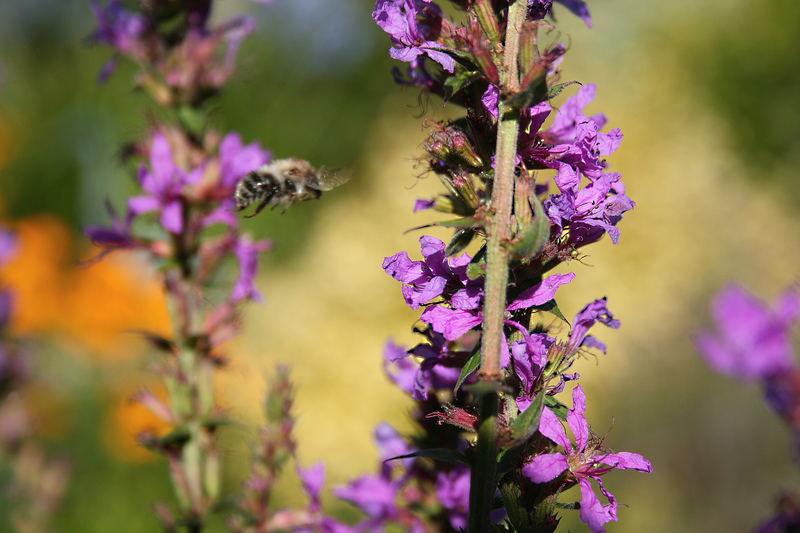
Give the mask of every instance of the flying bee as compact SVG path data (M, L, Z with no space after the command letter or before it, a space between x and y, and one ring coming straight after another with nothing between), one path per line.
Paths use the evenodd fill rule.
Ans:
M262 166L246 175L237 185L235 193L236 210L240 211L253 204L257 204L255 211L246 218L255 216L268 206L274 208L282 205L284 211L294 203L319 198L323 192L328 191L347 181L347 177L339 173L322 168L317 170L307 161L294 158L276 160Z

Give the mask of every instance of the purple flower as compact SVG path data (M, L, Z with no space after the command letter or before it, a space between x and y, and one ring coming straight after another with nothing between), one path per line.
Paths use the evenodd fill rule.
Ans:
M465 467L459 467L448 472L438 472L436 478L436 492L442 506L448 511L447 516L451 526L456 530L466 530L469 512L470 474L470 470Z
M0 227L0 266L2 266L12 258L16 252L17 248L17 236L10 230Z
M569 337L569 347L574 350L583 347L593 347L605 352L606 348L604 344L592 336L586 334L595 323L599 322L613 329L618 329L620 326L620 321L614 318L614 316L607 307L607 298L603 297L588 304L580 311L576 314L572 328Z
M304 490L309 497L310 501L309 508L310 512L319 512L321 509L321 494L325 481L325 465L322 463L318 463L313 466L306 469L303 469L298 466L298 474L301 480Z
M606 231L616 245L619 241L620 231L616 226L623 214L634 207L635 203L627 195L619 173L606 173L579 190L580 177L573 168L563 163L556 178L556 182L562 190L561 194L553 195L543 203L548 216L558 228L569 231L569 243L577 247L598 241Z
M384 370L392 381L402 390L408 393L416 400L425 401L433 390L452 390L460 374L460 368L454 364L447 366L449 355L449 342L440 334L429 330L425 333L431 343L420 343L409 351L391 341L387 342L384 351ZM414 356L420 358L421 362L415 361Z
M406 303L414 310L435 298L445 295L455 300L455 305L461 309L474 309L479 307L481 298L481 284L468 279L466 269L471 259L467 253L455 258L447 258L445 244L440 240L430 236L420 237L423 261L412 261L406 252L401 252L390 257L385 258L382 267L387 274L404 284L402 290Z
M795 324L800 316L800 290L792 287L783 293L773 309L737 284L723 290L712 303L712 310L717 332L702 332L697 339L697 345L711 367L720 372L746 380L763 379L789 370L794 367L790 333L791 326Z
M137 244L132 232L132 225L135 215L129 211L124 218L119 217L110 202L106 204L107 211L112 222L112 227L94 226L89 226L85 228L85 233L93 243L103 249L102 255L116 250L133 248Z
M378 0L372 16L375 21L392 39L393 46L390 50L390 56L394 59L410 63L422 55L426 55L450 72L454 71L455 63L454 59L444 51L446 47L436 41L441 30L442 18L442 13L440 8L429 0Z
M573 13L580 18L591 28L592 24L588 7L582 0L554 0L563 5ZM528 7L529 16L534 20L540 20L550 13L553 5L553 0L529 0Z
M233 302L238 302L245 299L251 299L257 301L262 301L262 296L255 286L255 279L258 268L258 259L260 254L267 251L272 247L270 241L253 241L247 236L238 237L235 247L235 251L239 264L239 275L232 292L231 298Z
M139 170L138 178L142 187L147 194L129 198L128 205L131 213L135 216L148 212L156 211L160 213L161 224L167 231L177 234L182 232L184 227L184 217L183 196L185 187L198 182L202 175L204 168L200 167L190 172L186 172L175 164L172 151L168 140L164 134L158 132L153 139L150 151L150 170L143 166Z
M652 465L641 455L629 452L605 453L599 449L599 443L590 439L589 427L585 417L586 397L581 387L577 385L573 391L573 408L567 413L567 422L574 436L575 444L570 441L560 420L548 407L543 410L539 430L545 436L562 447L564 451L536 456L523 467L523 474L535 483L546 483L556 478L566 471L571 479L579 484L581 493L580 516L593 532L600 533L605 532L604 523L617 520L617 502L613 495L604 488L601 477L613 469L631 469L648 473L652 473ZM591 479L596 482L609 503L605 506L601 503L592 486Z
M355 504L369 516L376 519L385 519L389 518L397 513L397 506L396 501L399 484L381 476L363 476L351 482L347 486L335 488L334 492L337 497Z
M98 24L97 28L89 39L111 46L121 53L138 56L142 50L143 43L142 39L147 26L146 20L140 14L124 9L120 0L110 0L104 8L98 1L91 1L91 7Z

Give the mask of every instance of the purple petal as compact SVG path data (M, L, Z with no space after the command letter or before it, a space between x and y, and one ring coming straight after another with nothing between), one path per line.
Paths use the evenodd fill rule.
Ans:
M306 469L302 469L298 465L297 470L303 486L304 490L311 500L310 507L312 511L318 511L321 507L321 492L325 482L325 465L322 463L318 463Z
M497 87L490 84L482 96L481 101L486 110L496 119L499 117L499 91Z
M436 47L441 46L436 43L429 42L424 44L421 49L426 51L427 54L432 60L441 65L443 69L453 74L455 67L455 59L449 54L440 50L436 49Z
M572 451L572 446L568 438L565 430L560 420L549 408L545 407L542 411L539 427L539 432L546 437L563 447L566 452Z
M603 493L610 497L610 504L603 506L594 491L588 478L581 478L579 482L581 494L580 507L580 517L588 526L591 531L595 533L605 533L604 525L608 522L617 520L617 505L616 501L610 493L605 492Z
M459 338L478 325L482 323L482 316L466 311L452 309L439 305L427 307L419 319L431 325L436 332L443 334L446 339L452 341Z
M172 180L176 170L170 145L165 135L161 133L157 133L153 138L150 151L150 166L156 186L160 192L167 188Z
M596 462L605 464L615 468L624 469L631 469L647 473L652 473L652 464L640 454L629 452L619 452L593 457Z
M382 266L383 270L393 278L404 283L411 284L420 282L426 279L424 274L423 263L419 261L412 261L408 256L407 252L403 251L384 259Z
M535 483L543 483L548 482L554 479L570 467L565 454L557 453L552 454L545 454L536 456L531 462L523 466L522 473L529 479Z
M554 299L556 292L560 286L571 282L575 277L575 273L569 273L565 274L554 274L546 278L540 283L523 291L508 308L509 310L526 309L535 306L542 305Z
M588 442L589 432L587 421L585 417L586 403L586 395L579 384L573 390L573 408L568 411L567 416L567 421L576 439L576 447L579 452L583 452Z
M556 0L568 9L574 14L582 19L590 29L592 26L592 22L587 4L582 0Z
M1 266L10 260L16 252L17 248L17 238L13 232L4 228L0 228L0 266Z
M151 196L140 195L129 198L128 203L129 209L133 215L140 215L149 212L155 211L161 209L161 204L159 200Z
M174 200L169 202L163 207L160 220L163 227L168 231L175 234L180 234L183 230L184 225L183 218L183 208L181 202L176 200Z
M435 200L417 199L414 206L413 212L416 212L433 208L435 204Z

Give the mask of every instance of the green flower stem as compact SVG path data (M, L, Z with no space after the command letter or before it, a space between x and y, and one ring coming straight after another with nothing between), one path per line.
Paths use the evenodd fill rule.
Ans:
M509 8L501 73L502 81L496 152L496 162L491 204L493 215L487 230L487 268L483 314L484 320L482 341L480 378L484 381L497 382L502 378L500 362L506 306L506 293L508 282L508 255L505 245L511 237L515 166L519 125L519 111L506 103L506 97L519 91L519 79L518 64L520 48L520 32L526 16L527 0L515 0ZM471 477L469 533L489 532L492 502L496 487L497 437L497 418L499 398L497 392L485 392L480 399L480 414L475 461Z

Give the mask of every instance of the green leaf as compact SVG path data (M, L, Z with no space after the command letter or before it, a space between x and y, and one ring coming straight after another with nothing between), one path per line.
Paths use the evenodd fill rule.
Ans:
M554 85L549 88L547 98L552 99L559 95L565 88L571 85L575 84L582 85L579 81L570 81Z
M563 314L557 304L555 300L551 300L540 306L533 307L538 311L545 311L551 313L565 322L569 325L570 323Z
M569 409L557 399L552 396L545 396L545 404L557 417L563 421L566 421L566 416Z
M522 444L528 440L538 429L545 398L544 391L541 391L530 406L515 419L511 426L512 435L513 439L512 446Z
M470 357L465 364L457 381L454 388L454 393L457 393L464 381L474 372L480 367L481 359L480 349L477 349Z
M452 256L458 254L464 250L472 241L476 233L470 229L461 229L456 231L446 249L446 256Z
M544 101L548 99L548 90L546 82L546 75L544 73L534 80L521 92L516 94L509 99L507 104L513 108L522 109Z
M481 77L481 73L478 71L472 71L464 69L458 69L455 73L447 78L444 83L445 93L445 99L450 99L463 89Z
M467 458L464 455L452 450L443 448L434 448L430 449L423 449L409 454L392 457L383 461L386 462L401 459L420 457L426 457L438 461L444 462L468 464Z
M550 236L550 221L545 214L540 199L533 193L530 198L532 205L533 203L534 217L532 223L521 231L517 243L512 247L512 251L519 259L526 259L534 257L539 254L549 240Z

